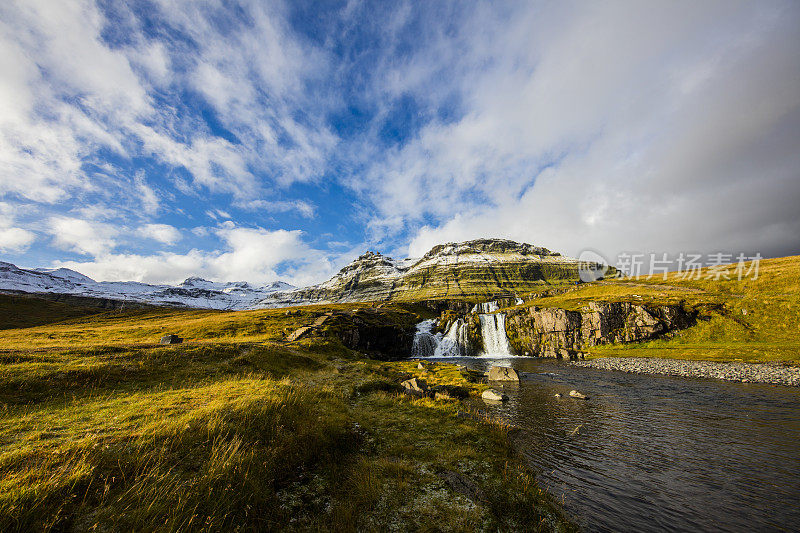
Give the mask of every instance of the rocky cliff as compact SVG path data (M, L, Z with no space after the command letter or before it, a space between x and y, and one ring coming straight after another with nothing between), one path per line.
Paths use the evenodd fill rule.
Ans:
M263 301L263 305L293 305L316 302L399 301L470 299L477 301L515 296L537 289L550 282L570 282L578 280L578 261L540 247L501 239L480 239L459 243L450 243L436 246L419 259L396 260L378 253L368 252L345 267L331 279L321 284L301 289L276 293Z
M682 329L693 325L697 319L697 311L678 306L667 305L649 306L624 302L589 302L580 310L575 311L558 308L543 308L532 306L508 310L506 317L506 330L510 345L517 354L561 358L576 358L590 347L602 344L635 342L655 338L673 330Z

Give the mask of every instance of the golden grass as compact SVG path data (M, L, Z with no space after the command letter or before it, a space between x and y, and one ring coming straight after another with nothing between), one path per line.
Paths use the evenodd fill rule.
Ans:
M482 530L572 530L552 500L535 486L506 441L502 428L458 418L458 402L409 399L395 393L399 381L416 374L433 385L476 396L484 386L469 382L457 367L439 363L420 371L414 363L364 360L334 339L314 337L286 344L285 333L313 321L331 306L312 306L299 309L229 313L208 311L150 310L100 314L55 324L0 331L0 531L127 531L316 530L349 531L401 529ZM474 481L488 497L477 503L451 489L439 473L453 471ZM373 320L410 320L411 314L402 308L364 316ZM153 345L164 332L177 333L191 342L174 346ZM351 313L366 306L351 304L332 308Z

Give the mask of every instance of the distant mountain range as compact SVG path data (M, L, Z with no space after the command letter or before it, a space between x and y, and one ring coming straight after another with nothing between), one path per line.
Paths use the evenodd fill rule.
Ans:
M181 306L201 308L235 310L259 307L259 303L274 292L295 289L292 285L280 281L264 286L257 287L245 282L218 283L195 277L190 277L177 286L165 285L154 285L137 282L98 282L76 271L64 268L52 269L41 268L29 270L20 268L10 263L0 261L0 291L7 292L62 294L161 305Z
M321 303L371 301L407 301L445 299L480 299L521 295L548 283L578 281L578 261L540 247L501 239L481 239L458 243L451 243L435 246L421 258L396 260L378 253L368 252L354 260L325 283L298 289L281 281L257 288L245 282L217 283L192 276L177 286L148 284L136 282L97 282L78 272L64 268L26 270L9 263L0 262L0 291L14 292L66 294L154 304L233 310Z

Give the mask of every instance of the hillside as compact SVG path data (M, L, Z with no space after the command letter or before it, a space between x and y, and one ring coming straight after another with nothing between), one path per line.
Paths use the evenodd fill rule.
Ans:
M442 299L468 299L476 302L499 297L522 297L527 293L541 290L549 285L571 283L578 280L578 261L540 247L499 239L481 239L459 243L450 243L434 247L421 258L396 260L378 253L368 252L355 260L325 283L292 291L276 292L263 301L262 305L293 305L309 303L373 301L412 301Z

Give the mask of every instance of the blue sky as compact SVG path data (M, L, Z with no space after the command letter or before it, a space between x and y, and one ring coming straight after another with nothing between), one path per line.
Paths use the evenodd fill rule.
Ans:
M396 256L420 255L439 242L494 236L534 243L575 256L587 246L612 257L620 252L726 251L783 255L800 252L800 36L800 8L795 2L346 2L21 0L0 5L0 257L23 266L69 266L98 279L177 282L192 274L218 280L287 281L301 285L323 280L367 248Z

